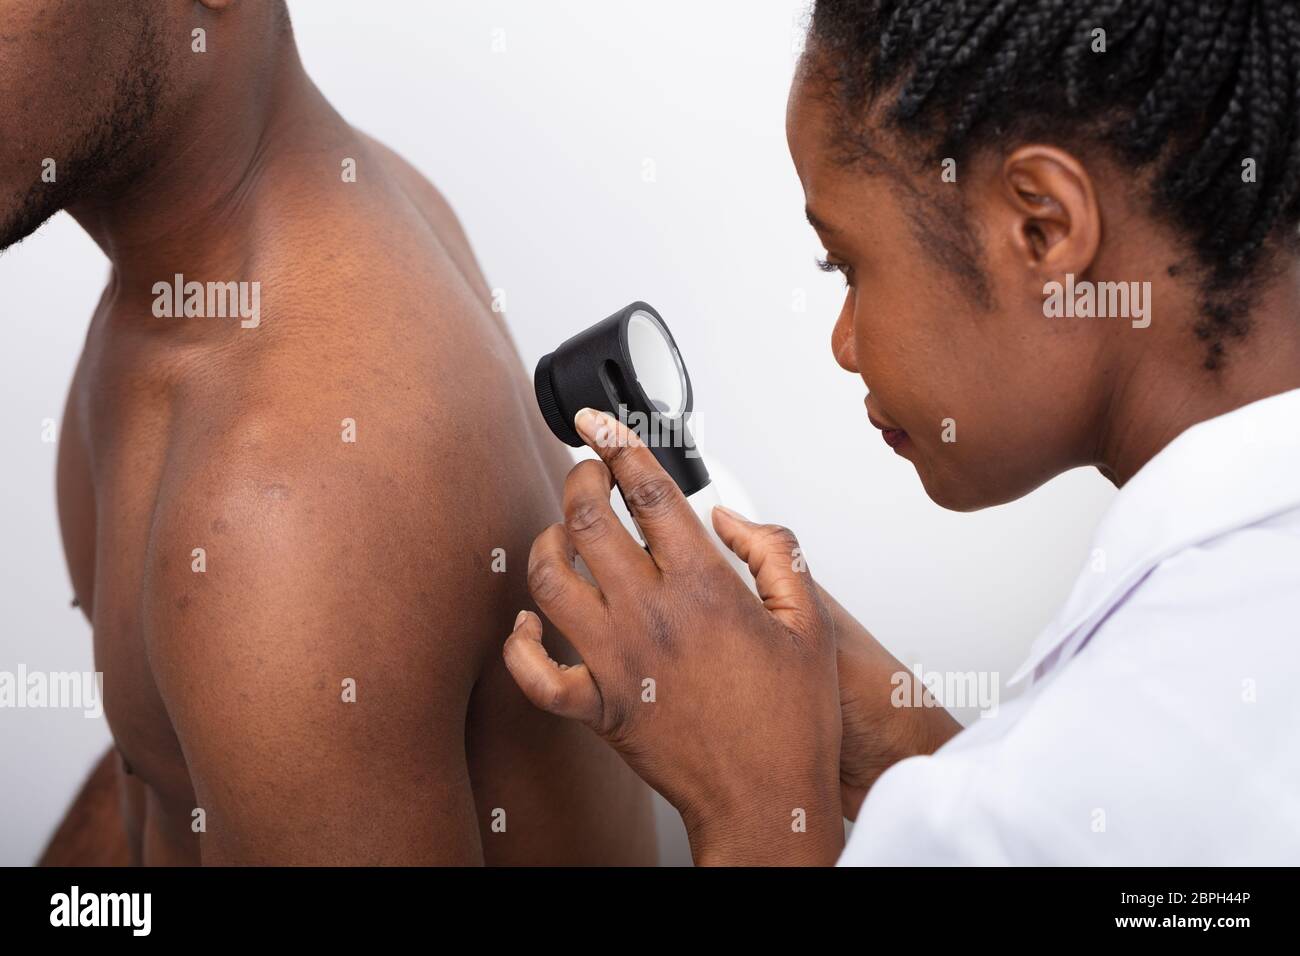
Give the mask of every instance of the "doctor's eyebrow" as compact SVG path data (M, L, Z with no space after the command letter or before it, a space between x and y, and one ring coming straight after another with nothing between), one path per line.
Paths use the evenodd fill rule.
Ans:
M812 211L811 207L805 206L805 213L807 220L812 227L820 233L833 233L838 231L822 220Z

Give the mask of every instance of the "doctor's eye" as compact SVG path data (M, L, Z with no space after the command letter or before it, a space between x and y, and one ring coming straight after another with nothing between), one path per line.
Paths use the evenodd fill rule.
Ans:
M846 286L851 285L852 272L852 268L845 263L834 261L828 258L819 258L815 260L817 268L821 271L830 273L839 272L844 276Z

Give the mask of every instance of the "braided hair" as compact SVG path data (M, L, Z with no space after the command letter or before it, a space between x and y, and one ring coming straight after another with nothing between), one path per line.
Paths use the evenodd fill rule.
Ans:
M1029 137L1081 138L1107 147L1122 161L1149 176L1151 213L1174 225L1186 240L1203 295L1203 316L1195 332L1209 344L1208 367L1219 366L1225 337L1245 335L1252 280L1268 269L1278 247L1293 248L1300 219L1300 0L817 0L810 27L810 47L832 80L842 122L842 145L866 144L861 127L868 112L877 112L886 127L923 146L918 160L960 159L988 144ZM1242 170L1253 164L1253 182Z

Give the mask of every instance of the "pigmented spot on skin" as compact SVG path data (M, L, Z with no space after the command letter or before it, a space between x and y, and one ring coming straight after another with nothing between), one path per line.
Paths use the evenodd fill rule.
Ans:
M191 597L187 594L183 594L176 600L176 609L183 612L191 605Z
M672 652L674 648L674 643L672 627L667 617L655 606L646 607L647 624L649 632L649 636L656 647L665 652Z
M216 534L222 534L229 530L229 524L224 518L218 517L211 522L211 530Z

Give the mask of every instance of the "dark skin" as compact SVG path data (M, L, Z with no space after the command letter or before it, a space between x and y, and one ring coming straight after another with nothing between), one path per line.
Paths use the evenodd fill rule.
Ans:
M110 750L102 756L73 802L73 807L50 840L38 863L42 866L127 866L132 864L132 841L126 832L117 755Z
M580 728L537 712L518 691L499 657L500 636L527 595L524 559L535 529L560 516L562 476L571 462L538 415L529 380L458 222L442 196L405 161L340 118L307 76L274 2L258 0L0 0L0 246L20 239L53 212L66 207L111 260L110 280L92 319L64 414L58 469L59 516L73 589L93 629L96 668L104 673L104 710L119 756L100 766L45 855L48 863L130 859L149 864L651 864L657 859L648 789L613 754ZM223 317L156 318L153 285L177 272L194 281L259 281L262 313L254 329ZM39 180L44 156L58 160L57 182ZM192 29L206 29L208 53L192 52ZM342 179L343 158L356 160L356 182ZM103 785L107 766L123 779L119 791ZM343 420L355 422L355 442L346 441Z
M831 341L835 361L869 387L868 413L916 470L929 497L946 508L969 511L1016 499L1069 468L1092 465L1120 487L1186 427L1300 385L1300 263L1284 252L1256 290L1248 337L1230 342L1224 368L1205 370L1205 344L1192 333L1200 315L1196 284L1169 271L1187 255L1175 231L1149 214L1131 175L1101 154L1056 143L1016 143L972 157L960 170L958 186L908 164L902 145L868 119L868 136L879 156L870 168L838 162L836 118L812 52L791 89L787 123L789 146L826 259L846 275L847 292ZM646 448L609 418L580 415L576 424L603 461L575 467L565 486L565 521L537 537L531 557L531 587L541 611L568 635L585 660L579 668L556 665L545 653L538 615L522 612L504 650L510 670L535 705L588 725L684 814L697 863L833 863L842 848L839 813L853 818L877 776L901 758L932 753L961 729L942 708L891 708L892 675L906 671L793 561L794 535L715 508L713 527L754 572L761 604L711 548L696 517ZM1140 330L1124 319L1049 320L1043 315L1044 284L1069 274L1094 281L1151 281L1152 323ZM986 287L982 300L968 277L936 260L934 239L918 232L915 204L960 187ZM607 505L609 482L617 482L647 537L650 556L636 548ZM650 675L661 689L654 703L643 701L641 680ZM805 831L791 829L792 807L808 811ZM957 442L942 441L944 419L956 421ZM572 568L573 551L583 558L594 584Z

